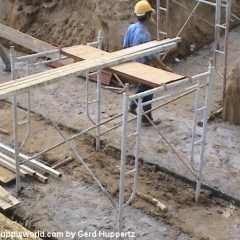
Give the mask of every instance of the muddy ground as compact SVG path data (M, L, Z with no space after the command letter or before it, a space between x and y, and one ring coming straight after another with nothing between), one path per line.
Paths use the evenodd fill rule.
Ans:
M44 230L48 232L57 232L65 234L63 239L67 239L66 231L72 232L117 231L117 212L111 201L116 205L119 191L119 152L114 151L106 144L100 152L95 152L95 148L92 144L93 140L91 136L86 135L73 141L73 146L79 151L89 167L106 189L110 197L111 202L99 189L97 185L89 174L79 162L75 161L60 169L63 174L63 179L53 179L51 176L48 184L41 184L31 178L23 179L23 190L18 198L22 201L20 206L16 208L15 214L20 217L25 226L33 230ZM226 239L237 236L240 216L238 209L234 204L225 201L207 190L202 190L198 204L194 202L195 189L192 184L180 178L162 172L159 167L146 162L140 162L138 180L138 190L159 200L168 207L168 212L164 213L159 209L137 197L125 211L124 220L124 231L135 232L135 239ZM51 142L52 145L62 140L50 122L37 114L32 114L32 126L33 132L26 147L25 151L35 153ZM51 166L60 160L71 155L67 147L63 145L50 152L40 159ZM1 103L0 117L6 123L5 119L11 120L11 105L7 103ZM129 198L133 181L132 177L127 177L126 186L126 199ZM8 137L2 136L2 141L11 145L13 136ZM128 157L127 170L133 169L133 158ZM19 121L25 119L25 110L19 110ZM62 127L63 135L68 136L75 133ZM11 121L7 121L9 128L5 123L5 128L11 129ZM95 239L93 238L74 238L78 239ZM20 136L25 133L20 130ZM109 239L104 237L97 239Z

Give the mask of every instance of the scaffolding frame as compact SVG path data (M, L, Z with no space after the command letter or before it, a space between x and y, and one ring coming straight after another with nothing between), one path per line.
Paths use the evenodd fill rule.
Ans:
M82 66L80 70L76 67L70 70L71 73L78 72L79 73L86 71L88 74L90 70L94 72L96 69L98 74L97 80L98 112L97 120L98 122L91 127L75 135L68 139L66 138L56 124L51 118L47 112L49 118L64 140L63 143L66 143L73 152L78 160L84 165L86 169L97 183L101 189L107 196L114 206L116 207L108 193L89 168L83 159L69 141L95 128L97 129L97 134L96 138L99 138L99 146L96 142L96 149L100 151L100 126L118 117L123 116L120 114L100 123L101 103L101 70L104 68L126 62L140 56L144 56L159 52L160 51L164 51L169 48L176 47L176 42L180 39L174 39L172 42L160 45L157 43L147 43L146 46L142 46L137 50L133 50L129 49L125 50L126 54L120 53L117 54L117 60L115 56L108 60L104 58L92 64L92 61L87 61L84 63L76 64ZM25 145L30 134L30 115L31 111L30 107L30 90L42 85L40 82L38 85L33 85L30 87L21 88L11 93L6 93L1 95L1 98L8 96L12 97L13 120L14 138L14 150L15 148L14 156L16 164L16 190L19 194L21 190L20 173L20 165L62 144L62 143L56 145L26 160L20 162L20 156L19 156L21 148ZM11 68L11 77L13 81L16 78L15 73L16 72L15 65L17 60L26 61L26 65L27 75L29 72L29 60L34 58L57 54L57 58L56 59L40 62L43 64L61 60L67 57L61 57L61 51L58 49L17 58L16 57L13 46L10 50ZM17 112L17 94L21 93L27 93L28 116L28 120L22 123L18 123ZM27 124L27 134L20 147L19 148L18 125ZM3 92L10 86L17 84L17 82L12 81L1 87ZM43 85L49 84L53 81L51 80L59 78L52 73L53 76ZM101 46L102 42L100 32L99 34L97 46ZM62 70L60 75L64 76L69 75L69 72L65 74ZM89 69L88 63L93 66ZM38 75L38 79L43 75ZM30 76L29 81L33 78ZM23 83L27 82L23 79ZM49 75L45 73L44 76ZM95 45L96 41L92 44ZM111 128L115 130L115 127Z
M197 184L196 188L195 197L195 201L197 201L200 195L200 191L202 182L202 175L206 140L206 136L207 120L209 111L209 107L211 91L211 79L213 67L213 63L212 58L209 63L208 71L200 74L171 83L140 93L130 96L128 92L123 93L123 110L122 133L121 156L120 181L119 202L119 206L118 231L121 232L123 231L123 218L124 210L131 202L136 194L137 186L138 165L139 157L139 147L141 131L141 115L139 110L137 114L137 118L136 131L133 133L128 135L128 108L130 100L137 100L138 105L138 109L142 109L142 106L158 100L158 101L166 99L180 93L191 91L196 91L193 126L192 133L191 155L190 164L188 168L196 179ZM135 151L134 169L126 172L125 165L126 167L126 162L127 140L130 137L135 137L136 144ZM125 176L130 174L134 174L133 189L130 197L124 204L125 180ZM203 120L202 137L199 141L195 141L196 136L197 118L197 114L202 111L204 115ZM163 92L167 90L167 93L160 97L156 99L150 101L143 104L142 102L142 98L151 94ZM205 102L203 107L199 107L199 97L200 88L204 85L206 86L206 93ZM195 162L196 165L196 160L194 157L195 146L200 144L200 154L198 164L198 168L193 167ZM190 82L198 82L190 86L177 91L174 91L175 88L183 85ZM205 85L200 82L203 78L207 78ZM155 126L159 133L163 136L158 128ZM197 175L193 172L196 171Z
M140 113L138 113L137 120L137 128L134 134L136 138L135 167L134 169L126 173L125 171L126 151L127 126L128 106L128 102L131 100L138 99L138 105L140 109L143 105L141 100L143 96L163 91L167 88L171 91L161 98L155 99L152 101L161 100L170 97L177 93L184 92L191 90L196 91L196 95L194 117L194 121L192 137L191 162L191 169L198 172L197 179L197 185L195 199L197 201L199 196L202 180L202 175L206 135L207 120L209 105L211 83L212 63L209 63L209 70L205 73L200 74L172 83L141 93L130 96L129 97L127 85L125 88L123 103L123 113L116 116L105 121L101 122L100 116L101 110L101 71L103 68L104 64L98 66L93 69L97 68L97 97L98 107L97 122L94 122L89 115L89 119L94 125L77 134L69 138L66 138L53 120L49 117L53 124L61 135L64 141L35 155L24 161L20 162L19 154L21 149L26 142L30 133L30 125L31 123L29 118L30 114L30 92L27 92L28 110L28 120L24 123L28 124L28 131L25 139L19 148L18 132L17 129L19 124L17 118L17 105L16 94L12 95L13 113L13 119L15 155L16 167L17 172L16 185L17 191L20 192L21 188L20 182L19 165L32 159L64 143L68 145L80 162L84 165L86 169L97 183L101 189L107 196L115 207L119 213L118 222L119 232L122 232L123 228L123 215L125 207L132 201L135 195L137 186L138 153L140 138ZM123 118L122 124L117 126L122 126L121 165L120 180L119 208L118 209L105 189L95 176L91 171L80 155L72 145L70 141L75 138L95 128L96 128L96 150L100 151L100 137L103 133L100 132L100 126L114 119L122 116ZM125 175L134 173L134 188L131 196L124 205L124 195ZM203 110L204 111L203 132L201 142L195 142L196 118L197 113ZM207 77L206 90L206 97L205 106L200 108L198 106L199 92L201 86L199 79L204 77ZM200 143L201 145L201 151L198 169L193 166L194 161L193 157L194 153L194 146ZM172 90L176 87L190 81L197 81L197 84L175 93ZM12 79L15 79L14 73L15 71L15 55L12 48L11 55ZM53 50L57 52L49 51L40 54L59 54L60 56L56 59L43 62L41 63L48 63L60 60L61 58L60 51ZM144 56L148 54L159 52L159 49L152 50L147 48L140 56ZM94 46L97 43L100 47L103 36L99 36L98 41L93 43ZM90 72L91 71L87 70L86 77L86 84L88 84ZM130 57L123 59L119 62L119 64L134 58ZM168 45L160 51L165 51L172 47L172 45ZM86 108L88 109L89 100L87 95ZM110 129L111 130L117 128L116 126Z
M190 13L189 17L187 19L177 35L179 37L184 28L190 20L192 16L194 16L203 21L214 27L215 31L214 38L215 38L214 43L214 69L222 79L223 83L223 89L222 98L224 98L226 89L226 85L228 73L227 65L228 63L228 39L230 24L230 17L232 16L240 21L238 17L231 13L231 0L215 0L215 3L207 0L195 0L197 3L192 11L175 0L171 0L171 1ZM157 39L159 40L161 35L169 36L168 30L169 14L169 2L170 0L166 0L166 6L162 7L162 0L156 0L157 12ZM215 7L215 23L213 24L208 21L197 14L195 12L200 3L209 5ZM223 73L220 72L217 66L218 56L223 55L223 63L224 67L223 69ZM166 16L165 33L162 29L161 23L161 11L167 12ZM224 43L223 50L220 50L220 36L222 29L224 32ZM223 21L221 18L222 7L225 11L225 18ZM165 58L168 52L166 52L162 58L163 59Z

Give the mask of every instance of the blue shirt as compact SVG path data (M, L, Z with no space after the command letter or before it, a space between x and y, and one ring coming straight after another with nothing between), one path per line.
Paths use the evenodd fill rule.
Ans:
M126 48L141 44L151 41L151 36L149 32L148 31L146 26L140 22L136 22L138 23L132 24L127 28L124 38L124 40L123 47ZM157 56L154 54L151 55L139 58L135 60L134 61L146 64L150 64L151 60L152 59Z

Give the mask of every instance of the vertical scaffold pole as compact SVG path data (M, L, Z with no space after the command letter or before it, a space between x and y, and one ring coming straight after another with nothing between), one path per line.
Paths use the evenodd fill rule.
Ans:
M206 139L206 132L209 108L210 103L211 87L212 78L213 64L213 59L210 59L209 65L208 70L209 68L209 74L207 78L206 92L205 105L203 123L202 142L201 146L200 155L199 173L197 182L195 198L195 201L198 201L200 194L200 192L202 181L203 164L204 158L205 149Z
M19 155L19 147L18 136L18 132L17 113L17 98L15 94L13 97L12 95L12 99L13 117L13 122L14 140L15 155L16 169L16 189L17 193L20 193L21 189L20 176ZM11 70L11 79L14 80L15 78L15 57L14 48L15 47L11 46L10 51Z
M125 91L125 93L123 93L123 109L122 128L122 134L121 153L121 157L120 176L120 181L119 200L119 210L118 227L118 231L121 232L123 231L123 222L124 202L124 198L125 178L125 167L126 155L127 135L128 133L127 128L128 108L128 95Z
M102 74L101 70L98 70L97 73L97 124L99 124L101 120L101 82ZM98 125L96 129L96 151L100 151L100 125Z
M98 38L98 49L101 49L102 51L102 32L103 31L99 30L97 40Z
M102 72L103 71L99 70L97 72L97 124L99 124L101 120L101 86ZM100 131L100 125L98 125L96 129L96 151L100 151ZM102 49L102 32L103 31L99 30L98 35L98 49Z

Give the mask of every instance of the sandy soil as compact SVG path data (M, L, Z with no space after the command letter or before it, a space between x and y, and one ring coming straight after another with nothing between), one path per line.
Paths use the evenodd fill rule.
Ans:
M126 0L109 1L107 0L83 0L79 1L49 0L36 0L32 1L14 0L10 1L0 0L0 4L2 11L0 17L2 23L19 30L46 42L60 46L69 46L95 41L98 34L98 30L102 29L104 38L103 43L103 49L111 52L122 48L122 39L127 26L136 20L133 12L134 6L136 1ZM204 21L193 15L189 22L181 32L182 42L179 46L177 51L175 51L167 61L172 62L174 57L181 58L190 55L190 45L194 44L197 50L214 39L214 26L208 23L214 23L214 7L204 4L199 4L195 12L199 16L205 19ZM196 2L191 0L180 0L178 1L183 7L173 1L170 1L169 14L169 27L168 31L169 37L175 37L180 31L188 18L190 14L184 7L191 10L196 6ZM237 0L232 0L232 12L239 17L239 5ZM156 39L156 24L149 26L153 38ZM165 32L165 17L162 13L161 24L161 30ZM150 4L156 9L156 0L149 0ZM238 24L237 19L232 18L232 25ZM224 22L224 11L222 18Z

